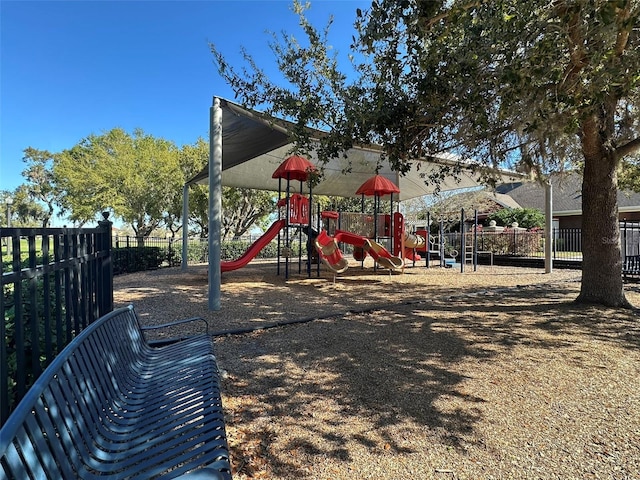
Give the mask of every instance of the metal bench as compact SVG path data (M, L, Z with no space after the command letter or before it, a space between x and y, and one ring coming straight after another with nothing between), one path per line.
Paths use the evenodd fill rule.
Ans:
M624 258L622 271L624 280L626 280L630 277L640 278L640 255L631 255Z
M232 479L219 386L218 371L211 337L207 334L190 337L156 349L146 341L133 308L129 306L109 313L86 328L55 358L23 398L0 431L0 478L77 479L109 478L118 480L131 478ZM162 326L174 325L200 319L189 319Z

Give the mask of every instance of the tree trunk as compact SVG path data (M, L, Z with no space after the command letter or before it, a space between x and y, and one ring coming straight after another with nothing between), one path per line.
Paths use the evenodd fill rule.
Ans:
M581 290L576 302L599 304L614 307L631 307L624 294L622 275L622 266L617 195L617 174L618 162L615 149L606 147L604 129L598 117L594 115L586 121L583 127L582 144L585 161L582 190L582 245L583 257Z

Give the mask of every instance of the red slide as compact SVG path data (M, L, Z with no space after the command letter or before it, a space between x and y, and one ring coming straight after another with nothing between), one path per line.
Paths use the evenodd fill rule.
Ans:
M369 250L368 240L367 238L353 233L341 230L336 230L334 237L337 242L342 242L347 243L360 248L365 248L365 250Z
M221 262L221 272L232 271L244 267L268 244L273 240L277 234L286 224L285 219L275 221L266 232L247 249L243 255L236 260L230 261L225 261Z

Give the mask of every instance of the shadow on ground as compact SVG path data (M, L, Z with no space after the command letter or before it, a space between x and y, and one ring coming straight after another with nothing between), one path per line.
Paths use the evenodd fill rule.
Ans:
M533 286L490 290L465 294L447 292L424 301L413 301L376 310L235 337L220 338L217 342L218 360L227 373L223 388L230 402L231 424L241 426L243 433L235 451L237 471L267 463L264 467L285 478L303 477L305 464L318 464L324 457L349 462L354 443L375 455L412 453L411 435L425 435L437 442L462 451L483 435L475 430L482 418L485 399L466 390L467 367L504 361L512 352L526 348L529 355L565 355L578 365L592 362L590 343L601 342L632 350L640 348L640 328L633 312L576 305L565 288ZM289 441L283 444L277 440L284 429ZM278 418L276 431L269 419ZM250 445L261 445L261 449L246 450Z

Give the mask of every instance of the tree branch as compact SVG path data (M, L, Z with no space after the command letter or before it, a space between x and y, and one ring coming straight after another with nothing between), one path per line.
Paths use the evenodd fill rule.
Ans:
M588 60L584 45L584 36L580 29L581 24L580 19L580 11L571 11L566 5L562 4L558 9L559 14L564 17L569 16L567 23L567 36L570 59L565 72L564 78L561 84L562 90L566 90L565 85L573 85L583 68L588 64Z
M630 154L640 150L640 137L638 137L616 148L616 153L619 157L623 157Z
M446 20L451 14L451 9L438 15L432 17L428 19L427 18L423 27L427 30L431 29L435 24L442 20ZM479 1L473 1L460 7L463 10L468 10L472 8L480 6L481 2Z
M631 2L629 2L624 9L623 13L618 15L619 21L624 27L620 29L617 36L615 48L614 50L617 57L619 57L625 52L627 45L631 29L634 23L629 21L631 14Z

